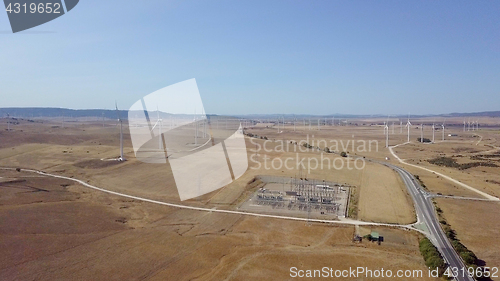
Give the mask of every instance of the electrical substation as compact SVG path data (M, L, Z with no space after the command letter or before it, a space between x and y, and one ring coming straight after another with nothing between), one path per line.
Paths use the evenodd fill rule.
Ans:
M257 176L265 184L256 190L240 207L241 210L283 215L291 215L315 219L336 219L340 217L346 217L350 191L350 185L313 179L301 178L289 178L274 176Z

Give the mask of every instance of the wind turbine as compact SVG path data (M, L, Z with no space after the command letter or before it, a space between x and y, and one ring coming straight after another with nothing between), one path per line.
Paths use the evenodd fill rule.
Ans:
M402 120L400 120L400 133L401 135L403 131Z
M384 132L386 139L386 146L384 147L388 148L389 146L389 131L388 122L384 122Z
M442 129L442 141L446 140L445 139L445 118L443 121L443 124L441 125Z
M117 159L120 161L125 161L126 159L124 158L123 151L123 122L121 118L120 113L117 106L117 104L115 101L115 106L118 117L118 120L120 124L120 157Z
M195 111L194 115L193 120L195 131L195 146L197 145L198 131L198 127L196 115L196 108ZM228 119L224 120L226 121L226 128L227 130L227 125Z
M392 134L394 134L394 129L395 125L393 121L392 123Z
M463 130L465 133L466 129L466 122L464 117L463 125L464 125Z
M477 119L476 121L476 131L480 130L479 129L479 124Z
M467 131L470 131L470 126L471 122L470 121L470 117L468 120L468 127Z
M435 125L433 121L432 128L432 143L436 142L435 141Z
M10 131L10 116L8 112L7 115L7 121L8 127L7 131Z
M423 143L423 129L424 125L422 123L421 125L421 129L420 127L421 131L421 135L420 142Z
M154 130L157 125L158 125L158 134L159 150L163 150L162 139L162 119L160 117L159 111L157 107L157 120L154 126L152 127L151 132Z
M408 120L406 125L408 132L407 138L407 142L410 142L410 128L412 124L411 125L410 118L410 113L408 116Z
M206 115L206 114L204 111L203 114L204 118L203 123L203 137L206 138L207 136L207 125L208 121ZM245 119L245 125L246 125L247 125L247 121ZM247 127L247 126L244 126L246 127Z

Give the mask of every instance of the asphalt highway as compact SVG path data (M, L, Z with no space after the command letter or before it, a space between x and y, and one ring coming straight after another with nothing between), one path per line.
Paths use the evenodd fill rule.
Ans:
M411 173L399 167L386 163L378 162L396 171L401 176L411 195L415 204L415 206L417 217L417 221L426 225L428 230L429 238L439 251L447 263L450 268L457 268L458 275L454 280L463 281L473 281L474 279L467 275L467 269L458 254L454 249L445 234L440 225L431 200L432 197L426 192L423 189Z

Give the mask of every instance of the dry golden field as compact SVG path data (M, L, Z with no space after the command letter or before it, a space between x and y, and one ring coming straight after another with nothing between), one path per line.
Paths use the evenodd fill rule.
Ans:
M497 219L500 213L500 203L496 202L480 202L465 200L440 199L435 200L443 211L443 216L446 220L457 233L457 238L481 260L485 261L485 266L492 267L498 267L500 263L500 239L498 235L500 231L500 224Z
M0 280L66 280L70 279L91 280L245 280L254 277L259 280L283 280L289 278L289 268L293 266L305 269L320 269L325 265L339 270L351 266L367 266L371 268L414 269L426 269L417 247L417 234L397 229L377 228L386 237L381 246L367 242L353 243L354 227L347 227L227 214L185 210L128 199L92 190L69 181L43 177L32 173L0 170L0 238L5 246L0 249ZM38 169L57 174L75 177L110 190L171 202L180 202L167 165L157 165L140 163L134 159L129 139L125 141L126 162L100 161L101 158L116 157L118 152L118 129L110 122L104 129L101 124L72 124L63 129L50 123L17 125L12 132L1 131L0 166ZM388 169L371 164L364 171L315 169L307 177L351 184L367 191L367 196L379 195L378 200L360 200L360 207L378 210L382 215L370 219L402 223L413 219L412 206L406 206L407 214L384 209L382 205L407 199L396 176ZM301 172L286 169L269 171L261 167L247 172L244 176L225 188L183 203L198 206L235 209L249 179L264 173L295 177ZM279 158L297 155L293 152L272 152L270 156ZM367 177L372 172L391 181L390 185L381 184L382 179ZM318 152L299 153L304 157L318 157ZM339 155L329 154L332 159Z
M345 165L339 170L340 164L327 167L325 160L323 168L313 169L307 177L318 179L323 179L331 181L350 184L359 188L358 218L367 221L403 224L415 222L415 215L411 199L404 185L397 174L387 167L375 163L365 162L363 169L355 169L354 160L341 157L337 154L331 153L323 153L324 157L331 159L330 164L336 159L349 162L350 166ZM366 155L381 154L384 147L378 144L378 139L370 138L369 129L360 127L359 137L352 137L353 129L349 128L344 133L340 127L330 128L319 131L300 130L304 127L297 126L295 131L288 131L288 127L278 135L277 130L268 128L264 129L258 128L249 130L249 132L262 136L268 137L268 149L271 150L273 144L278 145L282 143L287 143L291 140L297 141L306 140L310 144L315 144L321 148L328 146L337 152L336 148L348 148L344 150L352 154L365 155L361 150L367 150ZM320 158L321 152L311 150L300 153L301 157L312 158ZM290 145L288 152L280 153L279 158L293 157L295 152L301 149ZM282 175L294 177L301 173L296 169L282 169ZM276 157L274 152L262 152L272 158ZM259 171L260 174L272 172L272 171ZM254 146L248 145L250 150L255 150ZM263 141L252 140L252 142L262 143ZM373 141L370 146L369 141Z

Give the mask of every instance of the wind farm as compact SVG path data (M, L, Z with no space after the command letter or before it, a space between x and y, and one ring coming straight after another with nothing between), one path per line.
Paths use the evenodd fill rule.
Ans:
M33 173L41 175L42 183L30 178L30 185L56 192L49 187L59 180L61 185L68 186L62 194L90 194L110 203L107 208L95 210L108 222L97 232L147 228L160 215L159 210L182 208L198 208L185 214L200 222L207 216L225 218L211 227L225 227L236 219L243 220L241 227L249 223L254 225L269 220L278 228L298 226L297 239L311 228L323 228L322 224L327 223L327 232L333 235L345 235L353 229L352 240L342 240L332 243L341 249L374 229L386 238L376 246L362 242L371 251L385 251L402 256L396 260L418 268L423 261L406 256L416 249L418 240L426 236L438 235L428 231L431 223L422 219L404 183L393 166L401 167L418 179L425 198L432 198L436 208L442 208L444 212L437 215L441 220L446 219L447 225L436 224L444 230L450 226L457 230L464 244L471 247L477 256L487 258L487 263L495 263L497 259L486 254L491 247L496 247L495 236L478 243L457 219L452 202L459 201L460 205L474 210L489 206L494 209L500 193L497 162L497 138L500 122L494 117L480 117L481 130L464 132L463 117L447 117L439 126L435 126L436 116L403 116L349 118L339 124L332 120L346 119L339 117L305 117L301 123L296 116L274 118L265 116L259 118L240 116L228 117L174 116L158 110L151 112L150 116L155 116L148 131L153 135L150 151L162 151L167 156L197 147L203 149L221 128L238 129L245 135L249 167L242 177L218 190L184 202L179 201L172 176L163 166L141 163L136 159L128 130L129 122L114 104L117 119L102 119L102 115L73 119L67 115L64 128L58 117L43 117L32 118L5 116L1 136L4 141L0 151L2 185L21 190ZM294 167L290 170L284 165L275 170L278 162L297 156L310 160L318 157L329 158L332 164L331 168ZM19 193L7 206L18 206L27 200L39 200L57 209L59 198L34 195L29 199ZM166 139L179 138L186 141L186 147L165 147ZM93 201L66 196L69 205L82 204L90 207ZM389 125L399 121L402 129L402 119L406 119L406 130L393 133ZM491 217L485 216L479 220L492 229L496 227ZM363 169L349 169L347 165L354 167L359 158L366 161ZM362 140L372 140L371 148L357 147ZM450 159L459 167L442 165L442 159ZM254 235L268 235L266 231L256 226ZM84 186L73 180L85 180L92 188ZM216 234L211 243L222 243ZM162 274L170 274L172 267L166 267ZM304 151L297 148L305 143L309 146ZM442 140L435 139L436 131L442 135ZM144 180L143 174L157 175ZM354 255L361 254L363 250L350 251ZM2 274L9 277L12 272L4 270ZM123 239L137 230L129 230ZM256 150L256 145L270 151ZM184 234L177 243L184 244ZM479 184L477 177L487 178ZM37 135L36 141L31 140L30 135ZM44 161L31 162L34 157ZM228 262L230 267L238 263ZM181 216L172 220L188 218ZM143 217L146 210L149 218ZM339 163L346 163L341 169ZM349 254L343 258L349 261ZM380 262L374 259L372 265Z
M107 0L77 5L78 0L24 4L5 0L5 13L1 19L0 86L0 280L63 280L222 281L335 280L485 281L500 280L500 149L499 72L500 4L495 1L474 2L428 1L218 1L142 1L140 6Z

